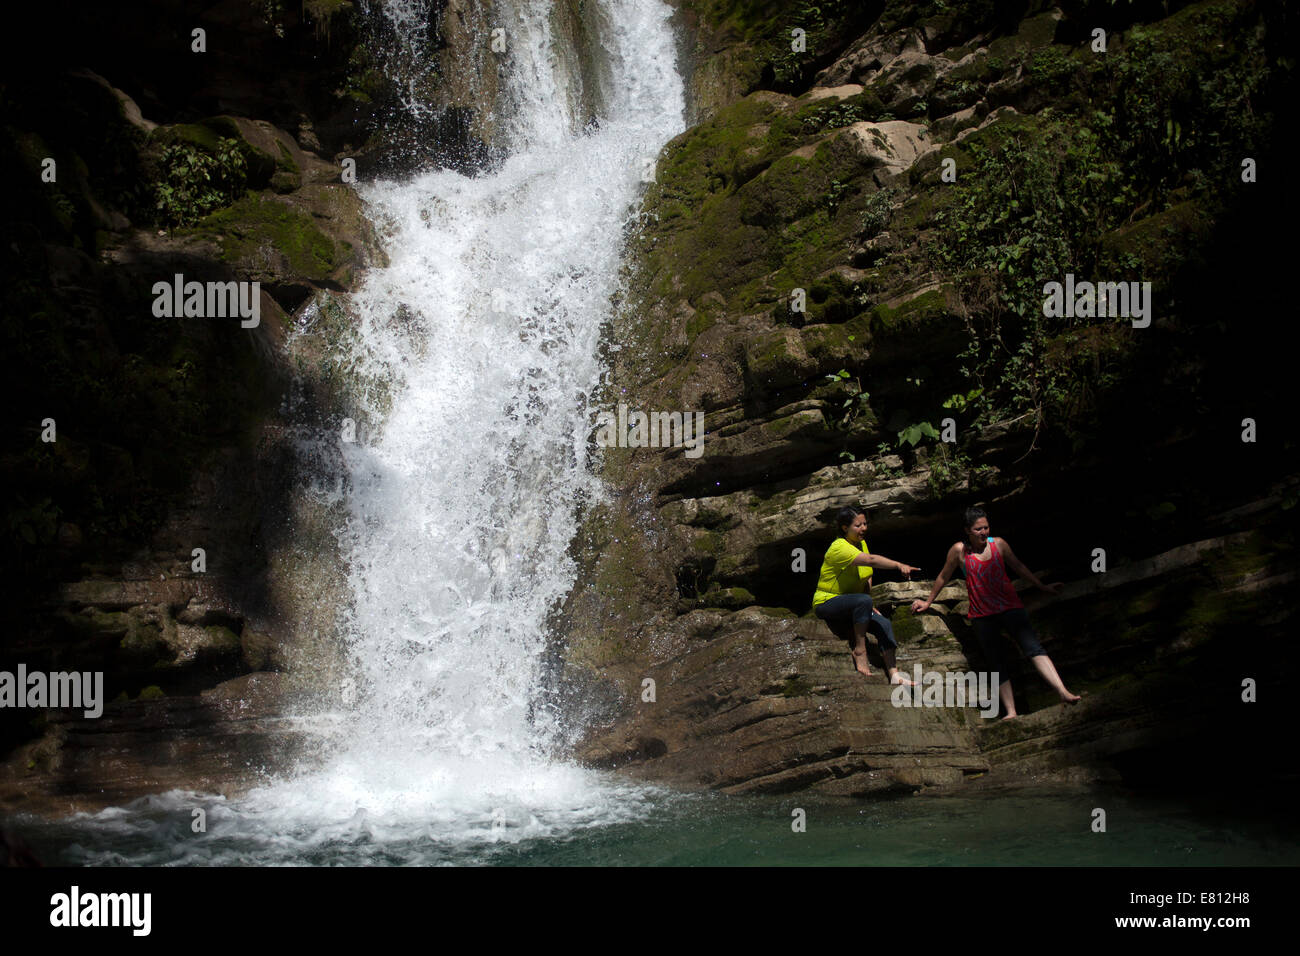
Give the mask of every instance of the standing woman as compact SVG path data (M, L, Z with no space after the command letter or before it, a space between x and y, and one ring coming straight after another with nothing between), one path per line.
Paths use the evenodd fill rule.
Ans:
M869 628L876 634L890 683L914 686L914 682L899 673L896 663L896 642L889 620L873 608L869 587L870 577L876 567L897 569L906 577L918 569L879 555L871 555L862 543L868 523L864 512L852 506L841 509L835 517L841 535L827 549L813 601L815 614L825 621L834 633L849 640L855 669L864 676L871 676L866 649L866 635Z
M1004 630L1011 634L1042 676L1064 702L1074 703L1081 699L1065 687L1052 662L1042 647L1008 575L1009 568L1044 592L1056 594L1063 584L1044 585L1015 555L1006 540L989 537L989 522L983 509L969 508L965 513L966 541L954 544L927 600L915 600L910 608L915 613L926 611L961 563L964 567L969 604L968 615L985 658L993 672L1005 676L999 633ZM1005 713L1004 720L1017 717L1009 678L1003 677L1000 684L1000 695Z

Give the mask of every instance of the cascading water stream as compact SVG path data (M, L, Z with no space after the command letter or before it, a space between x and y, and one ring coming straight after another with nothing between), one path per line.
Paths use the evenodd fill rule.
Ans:
M586 460L592 396L600 383L599 340L616 286L625 226L635 211L644 161L683 126L683 88L675 67L667 6L657 0L613 0L600 11L612 85L599 93L607 113L593 130L573 113L573 84L555 47L548 4L498 4L508 40L507 69L497 121L506 156L493 171L472 178L446 170L362 190L392 263L373 273L353 299L369 372L389 383L382 403L366 410L375 426L364 441L346 446L350 516L341 540L352 598L340 621L351 652L356 699L341 750L326 769L282 786L307 791L318 810L449 822L473 831L485 822L547 829L546 814L598 816L599 788L592 775L547 759L547 709L535 707L548 614L572 587L577 571L568 553L581 505L600 493Z
M605 55L598 124L575 114L577 76L568 75L551 32L549 3L497 3L509 45L495 119L504 156L494 169L471 178L448 170L360 187L390 257L390 267L373 271L350 303L359 324L358 379L382 385L354 396L362 426L356 443L344 445L348 517L339 537L350 596L338 619L349 653L347 712L320 723L338 728L326 765L208 807L208 837L191 845L183 862L230 863L253 855L268 861L426 861L429 846L453 847L554 835L642 816L648 791L551 759L546 750L556 730L538 696L548 615L573 585L577 571L568 553L582 505L601 492L587 460L593 396L601 381L599 343L617 281L625 231L635 210L646 160L683 127L683 87L676 70L668 6L660 0L607 0L594 11ZM125 811L107 811L97 826L132 825ZM167 851L138 862L174 860ZM112 853L105 862L136 862Z
M371 187L363 193L386 239L392 265L374 274L353 300L369 362L382 368L393 397L370 441L345 446L351 485L349 526L342 540L353 598L343 621L355 664L358 698L344 757L353 772L335 781L353 799L353 787L376 788L387 800L490 814L552 785L571 786L569 768L553 768L538 754L549 728L529 715L537 691L547 615L571 588L577 571L568 555L580 504L600 493L586 461L590 398L600 381L599 338L617 280L623 232L638 193L643 162L682 126L682 96L664 4L641 0L614 4L602 19L610 29L604 41L619 80L602 95L609 108L598 129L582 133L551 33L545 4L504 8L512 78L503 92L513 106L500 120L508 156L492 173L471 178L447 170Z

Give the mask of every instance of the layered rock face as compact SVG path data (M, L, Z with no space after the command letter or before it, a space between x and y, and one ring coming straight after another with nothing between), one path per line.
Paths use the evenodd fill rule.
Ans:
M1269 399L1282 367L1265 346L1282 254L1259 230L1289 203L1286 187L1249 181L1245 159L1279 155L1267 120L1291 86L1276 62L1295 25L1248 4L1214 2L1121 9L1094 4L1000 6L802 5L683 3L698 123L664 149L633 244L608 402L647 412L704 413L703 454L628 435L604 456L612 499L593 509L578 549L587 571L565 608L567 685L601 701L602 722L575 749L583 759L645 778L738 791L817 789L839 794L957 784L973 777L1180 780L1206 742L1263 757L1270 745L1252 688L1269 674L1294 671L1284 590L1296 578L1294 432ZM845 647L808 609L835 510L853 504L869 512L868 546L934 576L960 532L961 509L978 501L1037 574L1068 583L1057 598L1025 598L1048 652L1083 703L1066 709L1014 652L1019 720L995 725L970 711L892 706L885 679L854 676ZM902 668L958 672L981 667L956 583L925 616L907 608L929 589L877 572L873 594L898 633ZM1151 284L1151 321L1092 300L1068 318L1045 315L1044 292L1067 275L1082 280ZM1263 415L1277 431L1265 446L1248 431ZM1231 311L1255 316L1252 332L1223 324Z

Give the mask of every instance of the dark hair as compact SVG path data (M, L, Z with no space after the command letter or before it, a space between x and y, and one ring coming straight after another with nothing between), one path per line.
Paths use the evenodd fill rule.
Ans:
M970 507L965 510L963 528L968 531L980 518L987 518L986 512L982 509L978 507Z
M853 506L846 506L838 511L835 517L836 527L842 532L844 528L852 524L858 515L865 515L865 511Z

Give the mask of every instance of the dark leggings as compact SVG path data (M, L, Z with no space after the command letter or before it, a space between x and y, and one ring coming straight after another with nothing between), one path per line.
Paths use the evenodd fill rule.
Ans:
M827 623L833 633L852 644L855 640L854 621L865 624L868 630L876 636L882 651L893 651L897 645L890 620L874 609L872 599L867 593L838 595L815 607L815 614Z
M1013 608L997 614L970 619L989 670L999 674L999 683L1010 681L1009 672L1005 667L1000 632L1004 630L1016 640L1027 659L1045 653L1029 620L1027 612L1022 608Z

